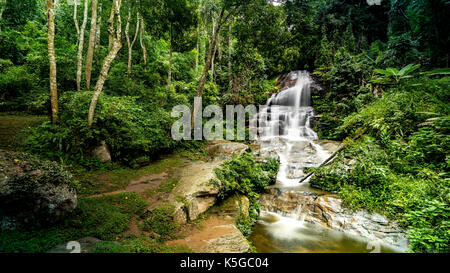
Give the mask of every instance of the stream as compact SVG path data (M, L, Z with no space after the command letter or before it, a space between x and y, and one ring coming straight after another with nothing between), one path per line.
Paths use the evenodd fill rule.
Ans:
M261 215L252 232L251 241L258 251L264 253L324 253L403 252L407 247L402 231L393 226L381 215L374 215L362 212L355 215L348 214L341 208L339 199L329 193L311 188L307 179L304 183L298 183L306 174L302 171L308 167L317 167L329 157L338 148L339 143L320 141L312 128L315 116L311 98L311 90L320 88L306 71L296 71L288 74L282 78L279 92L273 95L261 109L256 117L260 136L256 143L260 148L258 152L261 157L278 157L280 161L280 167L277 177L277 182L261 199ZM385 241L394 243L389 244Z

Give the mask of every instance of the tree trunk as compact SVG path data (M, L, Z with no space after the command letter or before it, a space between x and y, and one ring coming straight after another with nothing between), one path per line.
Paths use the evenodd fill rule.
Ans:
M102 16L101 18L102 12L102 5L100 2L98 10L97 25L95 43L94 50L97 50L100 44L101 32L101 28Z
M229 24L228 35L228 70L230 86L231 88L232 82L232 63L231 59L232 55L232 31L233 19L232 17Z
M0 0L0 23L2 20L2 16L5 9L6 4L6 0ZM1 22L0 24L0 33L1 31Z
M58 117L58 105L57 82L57 75L56 66L55 47L54 43L55 33L54 10L54 4L53 0L47 0L47 5L48 27L48 50L50 70L49 78L50 84L51 111L52 124L56 124Z
M108 75L109 70L113 61L122 47L121 38L121 19L120 14L121 0L114 0L112 8L112 15L108 22L108 28L111 45L109 52L104 61L95 89L90 105L88 116L88 123L89 127L92 127L96 105L99 97L102 92L104 84Z
M140 37L140 44L143 52L144 64L148 63L147 62L147 52L144 39L143 40L143 36L145 31L145 22L142 17L143 16L140 16L140 20L141 24L140 23L141 28Z
M215 64L215 58L217 46L215 46L214 49L213 53L211 57L211 74L212 80L214 83L214 76L215 70L214 72ZM215 35L215 21L213 17L212 20L212 31L211 40L215 38L212 37L216 37L215 39L219 40L218 39L219 37ZM217 43L217 41L215 42Z
M209 70L211 67L212 55L213 55L215 51L217 38L220 28L222 24L222 20L225 10L223 7L219 15L218 22L215 29L213 37L211 37L211 41L208 52L205 64L199 84L197 92L197 97L201 97L204 90L204 88L208 74ZM196 104L195 103L193 108L192 121L191 119L192 126L190 127L194 128L194 121L199 110L198 107L200 106Z
M129 25L130 19L127 22L126 32L126 36L128 48L128 59L127 74L128 78L130 78L132 65L132 55L133 47L137 39L138 33L139 35L140 17L139 12L137 12L136 21L136 28L134 37L132 41L130 43L129 29ZM129 11L129 18L132 18L131 17L131 8Z
M168 89L170 92L171 86L172 68L172 57L173 53L172 42L173 44L172 37L172 23L170 23L169 29L169 44L170 42L169 49L169 61L168 78Z
M91 80L92 67L95 42L97 28L96 23L97 25L97 0L92 0L92 5L91 24L88 49L86 57L85 71L86 85L87 90L91 89L90 88Z
M350 143L352 143L360 138L366 131L366 129L363 129L361 132L354 137L353 136L352 141L345 143L329 157L322 163L318 166L320 167L324 166L330 163L336 156L338 154L344 150L349 144ZM312 172L310 173L299 181L299 183L301 183L303 182L313 175L314 175L314 172Z
M197 28L197 39L196 46L197 54L195 62L195 71L197 75L199 62L200 52L200 25L198 25Z
M77 33L77 44L79 43L80 33L80 28L78 20L78 6L75 0L74 2L74 13L73 18Z
M78 45L77 66L77 74L76 78L77 86L77 90L80 91L81 89L82 69L83 54L84 40L84 35L87 22L88 12L88 0L84 0L84 16L82 25L80 31Z

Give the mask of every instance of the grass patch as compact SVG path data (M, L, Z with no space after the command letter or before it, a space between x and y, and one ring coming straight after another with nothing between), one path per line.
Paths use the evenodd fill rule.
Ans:
M101 242L95 246L92 252L97 253L193 253L192 250L185 246L167 246L163 243L157 240L143 236L132 236L134 237L124 238L118 241L114 242L109 241L105 242Z
M24 141L28 134L30 128L36 127L48 118L44 116L22 116L4 115L0 115L0 149L15 151L22 150Z

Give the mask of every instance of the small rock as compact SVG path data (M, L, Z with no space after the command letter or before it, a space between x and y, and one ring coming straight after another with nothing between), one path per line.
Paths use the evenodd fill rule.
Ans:
M102 141L100 146L96 147L92 152L92 156L96 157L97 158L103 163L111 162L111 155L107 145L105 141Z

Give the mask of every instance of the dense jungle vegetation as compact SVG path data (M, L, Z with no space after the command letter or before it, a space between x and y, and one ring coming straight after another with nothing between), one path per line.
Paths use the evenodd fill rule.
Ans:
M173 141L170 130L174 120L170 113L174 105L192 105L195 96L202 96L204 105L263 105L276 90L277 77L292 70L309 70L323 89L313 94L313 105L318 118L314 128L320 138L350 142L349 147L331 165L312 170L315 174L311 181L312 186L338 193L348 207L381 212L398 221L407 229L412 250L416 252L448 252L450 245L450 108L449 71L450 27L450 2L446 0L282 0L278 1L256 0L242 1L228 0L0 0L0 87L1 149L21 151L62 164L79 176L106 168L128 174L143 162L151 162L167 154L202 150L203 142ZM142 200L133 195L80 200L76 215L70 219L70 233L55 227L38 236L38 232L1 234L1 240L10 242L10 247L1 251L43 251L62 241L58 234L94 235L109 239L125 228L131 216L143 214ZM181 251L158 244L147 250L137 238L125 240L122 245L102 246L109 251L144 252ZM113 163L103 164L91 156L91 150L104 142L110 147ZM236 166L255 163L252 159L244 158L224 167L220 175L226 181ZM17 246L14 241L37 238L46 245L36 249ZM248 185L235 186L231 190L256 195ZM91 189L81 181L77 186L81 194L88 194ZM249 177L265 183L269 178L252 173ZM170 208L161 207L161 221L169 214ZM107 198L121 200L115 205L109 204ZM361 132L363 137L355 141L350 140ZM346 164L351 159L355 162L349 170ZM21 122L20 130L10 125Z

